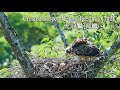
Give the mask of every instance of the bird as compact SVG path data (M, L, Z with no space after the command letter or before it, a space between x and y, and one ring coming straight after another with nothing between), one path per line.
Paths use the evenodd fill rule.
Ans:
M77 39L73 41L73 43L68 46L65 50L65 52L67 55L71 55L80 60L81 61L96 60L100 60L104 59L103 52L101 52L99 48L95 45L94 46L93 42L85 38L82 39L78 38Z

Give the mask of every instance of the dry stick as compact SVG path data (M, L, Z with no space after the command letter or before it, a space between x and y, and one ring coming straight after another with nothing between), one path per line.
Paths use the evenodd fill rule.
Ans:
M3 34L5 37L5 38L10 45L14 53L17 58L17 60L18 60L20 64L23 69L23 70L27 76L28 77L33 77L34 76L34 72L33 67L34 67L31 61L25 51L23 46L19 40L15 31L11 26L9 23L7 16L2 12L0 12L0 28L3 33Z
M50 12L50 15L54 25L58 31L62 40L64 44L65 49L68 45L67 40L65 37L65 36L60 28L56 19L54 16L53 12Z

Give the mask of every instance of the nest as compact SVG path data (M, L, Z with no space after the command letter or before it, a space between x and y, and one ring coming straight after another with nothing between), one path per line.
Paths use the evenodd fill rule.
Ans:
M33 64L35 68L34 70L35 72L35 77L38 78L94 78L95 76L94 77L96 70L97 72L97 65L96 67L95 63L101 61L99 60L91 60L84 62L86 61L82 61L71 58L67 59L57 58L46 58L42 59L38 58L33 58L31 59ZM22 69L20 65L19 64L9 69L10 72L12 72L10 76L7 77L10 78L27 78Z

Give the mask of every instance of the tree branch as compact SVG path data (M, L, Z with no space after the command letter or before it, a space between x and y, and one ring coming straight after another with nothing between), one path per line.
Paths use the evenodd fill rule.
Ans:
M17 58L17 59L22 67L25 73L28 77L32 77L34 72L33 67L33 65L25 51L23 46L20 42L15 31L11 26L9 23L7 16L2 12L0 12L0 28L4 35L7 41L10 45Z
M104 56L105 56L105 60L108 60L116 51L117 53L117 51L120 47L120 38L117 38L116 40L112 45L109 50L105 51Z
M105 51L104 54L104 58L106 58L102 61L97 61L96 60L95 65L97 69L95 72L94 76L95 78L100 70L101 69L102 69L105 64L114 54L115 53L119 50L117 49L120 49L120 38L117 38L110 48L110 49Z
M50 15L54 25L58 31L62 40L64 44L64 47L67 47L68 46L67 39L66 40L65 36L60 28L56 19L54 16L53 12L50 12Z

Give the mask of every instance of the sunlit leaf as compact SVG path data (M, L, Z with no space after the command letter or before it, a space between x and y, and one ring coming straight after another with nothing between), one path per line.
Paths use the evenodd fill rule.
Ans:
M47 43L49 40L49 38L45 38L40 42L43 43Z

